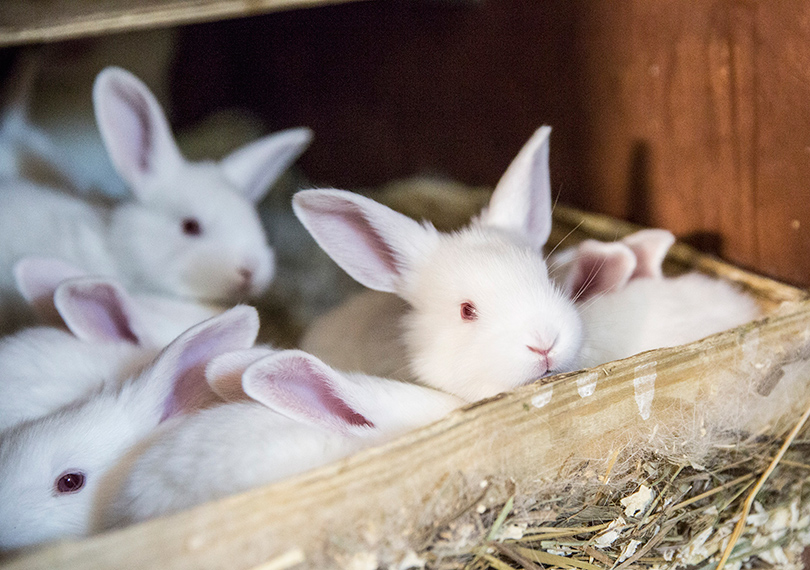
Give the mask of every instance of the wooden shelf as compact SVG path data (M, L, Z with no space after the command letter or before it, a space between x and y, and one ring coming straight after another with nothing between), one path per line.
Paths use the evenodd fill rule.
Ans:
M130 31L255 15L269 12L341 3L359 0L145 0L136 2L125 0L36 0L4 0L0 16L0 46L7 46L43 42L48 42L115 32Z

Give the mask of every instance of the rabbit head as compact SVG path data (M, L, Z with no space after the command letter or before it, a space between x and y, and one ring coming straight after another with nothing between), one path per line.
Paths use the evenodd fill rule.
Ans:
M571 301L549 278L542 250L551 230L551 198L548 161L550 127L543 127L527 142L499 182L486 209L467 227L450 235L437 232L430 224L417 222L362 196L337 190L305 190L294 195L294 211L322 248L349 274L368 288L395 293L408 302L411 309L401 324L392 321L391 327L402 326L412 372L421 382L468 399L487 397L554 372L567 370L581 343L581 321Z
M239 149L217 162L190 162L183 157L173 137L167 120L155 97L139 79L123 69L110 67L99 73L94 86L93 97L97 121L101 135L115 168L129 185L135 200L123 203L114 210L110 224L111 247L120 261L119 272L138 288L179 296L215 301L237 300L259 295L269 286L274 272L274 257L256 211L256 205L271 184L303 151L311 139L310 130L303 128L286 130L258 140Z

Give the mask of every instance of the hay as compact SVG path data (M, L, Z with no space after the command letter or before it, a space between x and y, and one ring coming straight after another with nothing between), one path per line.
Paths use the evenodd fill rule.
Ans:
M751 437L734 446L718 446L705 461L704 467L675 463L653 454L638 459L627 472L608 474L592 473L589 481L581 479L563 489L555 488L529 495L514 494L503 504L484 510L472 506L437 530L435 539L417 554L427 570L463 570L560 568L592 570L633 568L663 570L683 568L715 569L725 548L730 553L724 568L801 568L801 553L810 540L810 507L805 498L810 466L804 462L810 442L805 439L792 440L796 433L780 438ZM761 489L753 489L757 477L771 469L772 477L763 480ZM740 514L748 503L754 511L742 525ZM572 469L584 475L593 467L586 462ZM732 540L732 528L740 528L740 540ZM633 498L646 496L649 488L651 500L639 502ZM810 409L796 426L802 427ZM804 437L810 435L810 429L803 428ZM777 461L782 450L785 458Z

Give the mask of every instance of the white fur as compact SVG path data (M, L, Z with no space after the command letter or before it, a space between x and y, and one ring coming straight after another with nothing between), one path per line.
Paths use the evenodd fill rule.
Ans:
M400 352L398 347L374 355L362 341L370 336L357 323L369 323L368 328L399 327L401 310L385 311L386 303L369 306L373 316L364 315L360 303L354 302L352 311L338 309L316 324L301 345L332 364L330 357L336 354L344 362L349 359L340 352L354 352L361 371L380 370L398 371L407 367L418 381L473 401L518 386L554 371L567 370L580 346L581 323L572 302L549 280L541 249L551 228L551 198L548 165L548 126L535 133L501 179L486 209L466 230L444 235L365 198L350 193L333 190L300 191L293 199L294 211L322 248L349 274L371 289L394 292L411 305L408 315L402 322L406 361L390 361ZM478 309L477 321L461 320L460 306L471 301ZM550 350L547 359L532 351L530 347ZM389 359L389 364L381 367L380 360ZM327 354L316 352L328 346Z
M308 354L297 351L286 351L259 360L245 371L245 389L250 390L249 382L259 383L276 378L281 386L269 394L255 393L256 401L238 401L189 415L158 433L145 444L145 451L137 450L132 469L110 514L110 522L118 525L152 518L287 477L343 457L362 448L381 443L407 431L437 420L462 404L460 399L419 386L357 374L341 374L330 369ZM302 362L318 370L332 385L334 392L345 404L372 425L346 425L311 403L309 396L297 397L313 387L303 382L294 395L285 392L284 385L297 384L308 371L300 366Z
M566 371L571 364L580 344L579 317L568 299L549 281L541 255L490 229L474 226L457 233L442 236L442 245L427 259L406 299L412 308L404 319L404 341L408 351L411 370L420 381L470 400L480 399L538 378L552 371ZM478 321L468 322L459 317L459 302L471 299L478 311ZM550 367L546 366L527 346L554 346L549 353Z
M22 296L33 308L43 323L55 325L66 324L74 333L82 335L76 328L80 324L71 318L77 309L81 311L91 308L88 302L100 295L106 295L105 299L95 298L96 309L108 311L116 310L125 319L142 344L164 347L190 327L223 312L224 307L161 295L129 292L114 279L89 275L80 269L55 258L27 257L14 264L14 274L17 288ZM79 308L78 295L83 296L85 303Z
M212 301L232 301L263 293L273 277L274 257L254 206L272 182L303 151L312 136L308 129L290 129L244 146L218 162L188 162L181 156L159 104L143 83L121 68L107 68L99 74L93 91L99 129L119 174L129 183L134 199L113 206L81 200L61 192L18 180L5 180L0 186L0 301L17 298L13 291L11 267L21 256L36 255L59 258L93 274L115 276L135 290ZM183 232L184 220L195 220L203 231L197 236Z
M73 268L51 260L26 259L15 267L19 285L25 297L47 316L51 325L67 325L70 332L54 327L40 327L25 329L0 340L0 427L0 431L23 421L46 415L105 386L116 386L137 372L165 346L190 327L221 312L197 304L147 296L132 298L115 280L84 277L73 277L60 282L60 276L75 274Z
M580 310L584 324L583 347L577 363L578 367L590 367L636 354L648 350L685 344L740 325L760 317L762 312L754 299L727 282L696 273L690 273L678 277L668 278L634 278L623 289L596 297L582 303Z
M105 385L117 385L139 370L153 358L159 349L155 347L145 347L131 342L89 342L78 338L66 330L48 327L37 327L23 330L0 341L0 432L23 421L43 416L89 394Z
M109 491L118 472L113 468L126 451L164 420L177 414L208 405L218 400L205 382L204 367L207 361L222 353L251 347L258 331L258 316L253 308L239 306L191 329L166 348L143 373L118 387L108 387L84 399L43 417L13 427L0 435L0 550L15 549L66 536L82 536L97 529L103 506L110 498ZM77 492L70 494L56 493L56 483L64 472L84 472L86 485Z

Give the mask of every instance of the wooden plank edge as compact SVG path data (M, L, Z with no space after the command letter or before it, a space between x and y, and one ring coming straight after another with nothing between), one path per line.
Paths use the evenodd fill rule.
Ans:
M134 4L129 4L119 9L108 9L77 16L65 15L63 20L57 21L57 16L21 26L14 26L7 23L0 26L0 47L39 43L45 43L129 31L134 31L251 16L279 11L314 7L369 0L220 0L213 2L184 2L166 7L139 8Z

